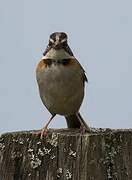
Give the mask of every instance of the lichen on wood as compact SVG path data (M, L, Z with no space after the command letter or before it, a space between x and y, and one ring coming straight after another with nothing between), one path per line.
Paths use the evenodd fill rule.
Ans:
M27 131L7 133L1 135L0 140L0 180L132 180L132 130L122 130L100 129L96 129L92 128L90 133L82 134L79 130L71 129L50 129L48 135L40 139L40 137L34 135L33 131Z

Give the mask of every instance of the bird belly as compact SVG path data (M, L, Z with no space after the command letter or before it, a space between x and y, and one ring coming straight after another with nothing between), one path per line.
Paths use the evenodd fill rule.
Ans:
M54 114L67 115L76 113L79 109L81 105L84 95L84 85L82 80L81 73L80 73L74 69L75 68L71 66L67 67L63 65L52 65L51 67L47 67L44 71L39 74L41 81L38 82L39 86L40 95L42 100L44 104L51 113Z

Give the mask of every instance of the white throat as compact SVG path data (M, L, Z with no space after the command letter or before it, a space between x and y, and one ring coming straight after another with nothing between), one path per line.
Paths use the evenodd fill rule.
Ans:
M45 56L42 57L42 59L63 59L74 58L74 57L68 54L64 49L56 50L52 48L52 49L48 51L50 52L47 52Z

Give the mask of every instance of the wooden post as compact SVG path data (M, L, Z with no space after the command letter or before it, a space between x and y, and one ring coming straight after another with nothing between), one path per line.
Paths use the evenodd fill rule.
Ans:
M60 129L58 130L50 130L48 135L42 139L33 135L31 131L20 132L16 132L3 134L0 138L0 180L132 180L132 130L121 130L99 129L92 129L92 133L82 135L78 130Z

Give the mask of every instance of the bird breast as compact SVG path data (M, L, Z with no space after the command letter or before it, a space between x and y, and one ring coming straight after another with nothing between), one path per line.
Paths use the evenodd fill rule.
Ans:
M50 112L55 114L66 115L73 114L78 111L82 102L84 95L84 84L82 78L81 72L81 68L78 66L72 64L68 65L56 64L52 63L51 66L46 66L40 70L37 70L37 75L36 73L39 88L40 96L44 104Z

